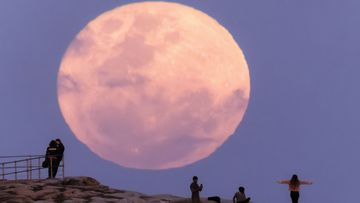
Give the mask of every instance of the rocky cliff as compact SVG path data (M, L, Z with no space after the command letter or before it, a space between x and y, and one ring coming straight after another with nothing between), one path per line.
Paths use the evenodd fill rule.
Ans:
M58 203L62 202L65 203L186 203L191 201L187 199L170 195L155 195L151 196L140 193L110 188L101 184L95 179L88 177L68 177L64 179L31 180L33 181L26 180L16 181L0 181L0 203L30 203L34 202L41 203ZM211 203L208 201L204 200L203 203Z

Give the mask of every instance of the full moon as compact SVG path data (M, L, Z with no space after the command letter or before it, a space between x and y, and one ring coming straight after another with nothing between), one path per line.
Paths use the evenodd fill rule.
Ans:
M232 135L242 120L247 107L250 91L249 71L244 55L230 33L215 20L199 10L176 3L154 2L144 2L125 5L103 13L87 24L74 38L63 57L58 74L58 99L61 111L67 124L78 139L97 155L124 167L142 169L165 169L182 167L208 157Z

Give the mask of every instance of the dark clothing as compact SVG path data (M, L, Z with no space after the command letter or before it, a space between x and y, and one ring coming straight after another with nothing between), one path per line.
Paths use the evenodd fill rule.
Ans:
M58 170L58 168L63 158L63 154L65 149L64 145L62 144L60 140L54 141L56 140L52 140L49 145L49 146L46 151L45 162L44 166L48 167L49 168L48 171L49 178L55 178Z
M248 199L241 201L237 201L237 203L249 203L250 202L250 198L246 198Z
M196 183L198 182L192 182L190 186L190 188L192 193L191 200L192 198L192 203L198 203L202 202L200 200L200 194L199 194L202 189L203 188Z
M48 166L49 167L48 172L49 178L54 178L56 175L58 167L58 159L57 155L58 155L56 147L50 145L47 149L46 152L46 156L45 158L48 163L49 163Z
M291 191L290 194L291 200L292 198L292 203L298 203L299 197L300 196L298 191Z
M246 195L242 192L236 192L233 198L233 202L240 203L249 203L249 202L251 198L246 198Z
M63 156L65 148L63 144L64 143L59 142L61 143L57 144L56 149L57 147L57 156L59 160L60 163L63 158Z
M52 161L53 162L49 164L51 164L49 167L48 173L48 177L50 177L55 178L58 170L59 165L59 161L56 159ZM52 176L51 177L51 172L52 172ZM52 167L51 169L49 168ZM51 170L52 168L52 171Z
M217 196L211 196L213 197L208 197L208 200L211 201L218 202L216 203L221 203L221 198Z

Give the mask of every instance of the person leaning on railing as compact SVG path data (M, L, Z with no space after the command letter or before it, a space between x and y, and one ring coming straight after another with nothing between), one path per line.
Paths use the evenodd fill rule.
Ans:
M56 141L57 154L58 160L56 161L60 162L58 164L59 166L61 161L62 161L65 148L63 144L60 139L56 139L55 141Z
M59 164L58 157L58 153L57 144L55 140L52 140L47 148L46 153L45 160L43 164L43 167L48 167L48 178L55 178L58 168Z

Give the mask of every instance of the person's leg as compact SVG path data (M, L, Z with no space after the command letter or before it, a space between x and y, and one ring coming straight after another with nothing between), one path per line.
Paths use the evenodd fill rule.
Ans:
M192 199L192 203L200 203L200 199L199 195L193 194L191 198Z
M51 173L51 167L49 165L48 170L48 178L52 178Z
M299 192L296 192L295 201L295 203L298 203L299 197Z
M54 164L53 171L53 178L55 178L57 173L58 167L55 165Z
M293 191L292 190L290 194L292 201L292 203L298 203L299 196L299 192Z
M54 160L53 163L53 178L55 178L58 170L59 165L59 161L58 160Z

